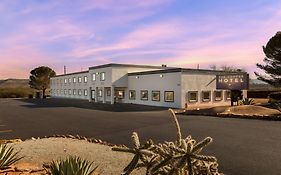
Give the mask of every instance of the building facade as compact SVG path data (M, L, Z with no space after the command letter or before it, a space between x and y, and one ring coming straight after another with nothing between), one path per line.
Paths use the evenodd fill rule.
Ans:
M230 91L216 89L216 74L224 74L227 72L218 71L195 69L174 68L162 66L148 66L138 65L116 64L107 64L93 67L90 67L88 71L59 75L51 78L51 97L58 98L66 98L83 99L98 103L108 103L112 104L117 103L127 103L179 108L202 106L230 105Z

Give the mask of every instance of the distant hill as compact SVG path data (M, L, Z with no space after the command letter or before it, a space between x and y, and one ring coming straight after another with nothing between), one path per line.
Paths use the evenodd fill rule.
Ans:
M0 80L0 88L29 88L29 83L28 85L29 80L27 79L8 79L4 80Z

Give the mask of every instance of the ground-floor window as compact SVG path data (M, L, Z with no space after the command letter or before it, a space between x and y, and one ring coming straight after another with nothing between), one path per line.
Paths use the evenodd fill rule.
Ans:
M72 90L70 88L68 91L69 96L70 95L72 94Z
M124 99L125 95L125 91L123 90L118 90L116 94L116 97L120 99Z
M59 90L57 90L57 94L59 94Z
M231 91L225 91L225 100L231 100Z
M111 89L107 89L106 94L108 95L106 96L111 96Z
M196 91L192 91L188 92L188 101L192 103L194 103L198 101L198 92Z
M141 90L140 96L141 94L141 100L148 100L148 91L146 90Z
M102 89L99 89L98 92L98 97L102 97Z
M81 96L82 94L82 90L80 89L78 89L78 95Z
M160 91L152 91L152 101L160 101Z
M202 94L202 101L205 102L209 102L211 99L211 92L209 91L203 91Z
M129 99L131 100L135 100L136 98L136 91L134 90L129 90Z
M66 96L67 94L67 90L65 88L64 93Z
M84 96L88 96L88 90L86 89L84 89Z
M214 91L214 100L217 101L221 101L222 99L222 91Z
M73 89L73 95L76 95L76 89Z
M164 94L164 98L165 102L174 102L174 91L165 91Z

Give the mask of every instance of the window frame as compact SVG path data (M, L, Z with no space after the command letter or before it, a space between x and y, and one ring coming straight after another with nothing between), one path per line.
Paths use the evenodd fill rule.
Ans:
M106 89L106 93L107 97L110 97L111 95L111 89Z
M140 99L143 101L148 101L149 97L148 92L148 90L141 90L140 93ZM147 96L147 98L143 98L142 95L143 92L146 92Z
M188 91L187 95L187 99L189 103L194 103L198 102L198 91ZM192 93L196 93L196 100L191 100L191 98L190 98Z
M73 79L73 83L76 83L76 77L71 78Z
M96 73L93 73L92 76L92 81L96 81Z
M129 90L129 100L136 100L136 90ZM131 91L132 92L134 93L134 97L132 99L131 95Z
M151 97L152 101L160 101L161 99L161 92L158 90L152 90L152 92ZM159 95L159 98L157 99L152 98L154 97L153 94L156 93L160 94Z
M78 77L78 83L82 83L82 77Z
M82 96L82 90L80 89L78 89L78 96Z
M226 90L225 93L225 101L231 101L231 90ZM227 95L228 91L230 93L230 97L228 99Z
M103 94L102 96L103 92L102 89L98 89L98 92L97 97L103 97Z
M202 99L201 97L202 102L210 102L211 100L211 91L202 91L201 95L202 93ZM207 100L208 99L204 99L204 93L208 93L207 92L209 93L209 99Z
M85 84L86 83L88 82L88 77L86 76L85 75L83 79Z
M214 101L219 102L217 101L222 101L223 99L223 91L219 90L215 90L214 92L213 90L213 95ZM220 99L217 99L216 94L218 92L220 92Z
M124 99L125 97L125 90L117 90L116 93L116 97L119 99ZM123 96L121 97L119 96L118 92L122 92Z
M167 102L174 102L175 100L175 96L174 91L164 91L164 101ZM171 93L173 94L172 98L173 96L173 100L167 100L166 93Z
M100 81L105 81L105 72L101 72L100 75ZM103 75L103 76L102 77L102 75Z
M86 89L84 89L84 96L88 96L88 90Z
M73 89L73 95L76 95L76 89Z

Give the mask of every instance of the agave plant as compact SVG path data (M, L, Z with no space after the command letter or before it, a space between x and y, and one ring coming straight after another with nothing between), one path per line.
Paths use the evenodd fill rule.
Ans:
M15 163L21 159L24 157L19 156L19 152L14 150L15 149L11 146L7 146L6 144L1 144L0 147L0 169L5 169L9 167L11 165Z
M50 173L53 175L98 175L97 170L98 166L94 167L93 166L93 162L90 162L86 160L84 160L78 157L73 157L71 156L63 160L52 161L50 165Z
M218 166L217 159L212 156L206 156L201 154L202 149L212 142L212 138L208 137L199 142L197 142L190 136L182 139L182 135L178 120L173 110L170 109L177 131L177 140L174 142L168 142L156 144L151 140L147 141L145 144L141 145L139 139L138 135L135 131L132 135L132 140L134 148L118 147L113 147L112 150L114 151L125 152L129 153L134 154L133 159L123 171L122 175L127 175L131 174L133 170L142 167L146 168L146 175L218 175L222 174L218 172Z
M254 100L249 98L245 98L241 100L240 104L243 105L250 105L254 104Z

